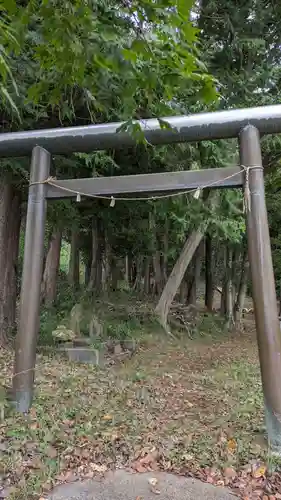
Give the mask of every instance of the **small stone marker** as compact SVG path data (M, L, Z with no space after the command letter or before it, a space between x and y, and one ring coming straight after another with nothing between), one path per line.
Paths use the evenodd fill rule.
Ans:
M127 350L133 353L134 352L136 351L137 347L137 343L135 339L126 339L121 341L121 345L124 350Z
M114 348L114 355L116 355L117 356L122 354L123 352L121 345L119 343L115 345Z

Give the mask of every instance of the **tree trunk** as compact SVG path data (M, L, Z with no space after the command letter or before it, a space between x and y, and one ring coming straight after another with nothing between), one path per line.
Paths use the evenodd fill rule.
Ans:
M150 231L152 237L153 247L153 255L152 259L154 276L154 291L157 295L161 295L164 285L165 281L164 276L164 270L163 259L161 259L161 251L159 247L159 238L157 232L157 230L155 212L149 214L149 220L148 231ZM160 238L160 242L162 242L161 236Z
M46 306L49 307L53 306L56 298L57 290L57 279L59 270L60 256L62 237L62 229L55 229L52 234L51 237L48 251L45 266L43 278L42 289L42 298Z
M134 289L135 290L139 292L141 289L141 285L143 270L143 257L140 255L138 255L136 261L136 273L134 285L133 287Z
M111 281L112 274L111 276L112 258L112 250L110 244L108 240L107 234L105 234L104 237L104 252L103 267L102 284L102 288L104 292L110 290L111 286L110 279Z
M172 271L164 288L158 303L156 307L155 312L158 317L161 324L166 331L169 332L167 321L169 310L189 264L194 254L204 235L206 229L206 225L202 225L197 231L193 231L187 240L177 261Z
M239 274L241 251L241 247L236 247L233 252L232 261L232 292L233 306L233 310L235 309L236 297L236 293L239 286L239 282L238 280Z
M96 270L95 291L97 294L101 293L101 292L103 288L103 269L105 269L105 261L104 263L103 258L105 255L105 235L102 221L99 218L97 221L97 234L98 238L97 245L97 255ZM108 271L108 269L105 270Z
M12 194L11 185L3 178L0 183L0 274L1 272L0 279L0 345L4 345L7 341L7 328L5 313L5 301L6 295L5 284L5 273L7 262L7 251L9 215L11 209L12 201Z
M169 242L169 220L167 217L165 220L165 229L163 239L163 276L164 282L165 284L168 278L168 262Z
M131 288L133 286L134 282L133 262L132 255L128 254L125 257L125 280L127 284L128 287Z
M79 240L79 236L78 229L74 228L71 233L71 245L69 265L69 271L68 276L69 284L74 288L72 289L77 289L79 288L80 276L80 269Z
M90 276L88 284L88 291L92 291L93 290L95 286L97 269L98 249L98 230L97 223L96 219L94 219L92 225L92 258L91 265Z
M200 283L201 270L202 262L202 256L204 248L202 244L203 244L203 240L199 245L193 258L194 263L194 267L192 279L188 292L187 300L188 304L196 305L197 297L198 286Z
M95 284L93 289L97 294L101 293L103 286L103 270L102 251L100 245L98 248L97 260L96 265L96 269Z
M220 310L220 315L224 317L226 313L226 304L227 284L227 251L226 244L225 244L223 256L224 275L223 276L221 297Z
M5 302L7 327L8 334L16 329L16 314L17 292L17 268L19 247L19 243L21 220L21 193L18 191L14 191L11 209L9 216L9 225L8 238L7 253L8 257L6 266L5 281L5 285L6 297Z
M150 292L150 268L151 260L150 256L147 256L145 260L144 277L144 292L147 296Z
M247 290L249 271L249 267L248 254L246 250L243 257L239 287L236 301L235 306L235 324L238 329L241 329L242 323L243 311Z
M18 254L18 249L20 225L20 196L18 192L14 190L11 184L4 179L0 184L0 345L4 345L7 341L7 337L15 325L17 289L17 275L16 270Z
M89 256L85 257L85 273L84 277L85 285L88 287L90 279L91 271L92 258L91 253Z
M98 293L102 290L102 262L104 238L103 237L101 223L100 221L95 219L93 222L92 231L92 258L90 278L88 285L88 291L94 291Z
M213 275L212 249L212 240L211 236L207 233L205 241L205 305L208 311L212 311L213 307L214 290Z
M112 291L117 291L118 289L118 282L120 275L120 270L116 255L112 254L111 257L111 270L110 268L111 276L111 285Z
M234 325L233 306L233 251L229 244L227 250L227 257L226 264L227 262L226 275L226 328L231 331Z
M188 296L188 282L186 276L183 277L180 287L179 298L180 303L182 304L186 304Z
M227 281L224 281L222 287L221 295L220 308L220 315L223 317L225 317L226 313L226 297L227 293L226 282ZM225 278L223 279L225 280Z
M156 294L160 295L162 292L164 285L163 269L161 263L161 254L159 250L156 250L153 259L154 276L155 282L155 288Z
M127 254L125 257L125 280L128 286L129 286L130 282L130 276L129 261L129 257Z

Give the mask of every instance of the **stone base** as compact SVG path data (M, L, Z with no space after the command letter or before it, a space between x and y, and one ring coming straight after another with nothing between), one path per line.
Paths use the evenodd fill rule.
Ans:
M232 491L223 487L216 487L210 484L201 482L197 479L191 478L186 478L182 476L169 474L163 472L143 473L137 473L133 474L122 470L117 470L114 472L108 472L102 480L99 476L94 480L66 484L59 486L48 496L49 500L88 500L92 499L99 500L130 500L138 498L148 500L157 500L157 494L159 499L164 500L234 500L239 498ZM156 487L151 486L151 479L157 482Z
M98 349L83 347L65 347L63 350L66 354L71 362L82 363L92 364L96 366L104 366L104 351Z
M88 337L83 337L79 338L76 338L72 341L73 345L73 347L87 347L91 345L92 341L92 339Z
M137 345L138 347L137 341L134 339L125 339L120 342L121 345L124 350L127 350L131 352L135 352L137 349Z

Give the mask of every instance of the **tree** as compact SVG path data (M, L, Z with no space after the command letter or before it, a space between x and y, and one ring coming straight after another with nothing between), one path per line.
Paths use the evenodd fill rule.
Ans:
M271 102L279 97L279 40L278 17L280 9L263 0L208 2L204 0L190 12L191 4L172 0L157 0L156 4L148 0L119 0L115 3L110 0L64 2L36 0L14 2L15 9L6 8L4 30L17 34L17 50L5 41L5 61L9 64L3 83L14 105L7 99L1 101L1 117L5 130L12 130L87 124L124 119L126 128L138 140L135 147L113 151L54 157L54 174L61 178L101 176L219 167L239 163L236 141L219 141L156 147L146 143L134 119L197 112L206 109L218 109L229 106L245 106ZM214 266L215 247L242 245L245 228L241 193L230 191L219 194L218 207L211 213L205 210L204 203L189 196L157 201L116 201L113 208L107 199L49 205L47 228L62 227L62 238L70 243L70 234L74 235L74 225L79 228L80 255L87 268L87 288L93 292L101 290L106 278L106 289L116 288L127 272L129 284L149 293L162 293L168 277L173 270L182 245L207 221L207 242L212 242L213 251L206 252L206 272L207 278L206 304L211 308L213 286L225 278L225 270L219 255ZM16 177L25 209L26 191L23 187L28 179L28 163L21 159L2 162L14 174L9 178L3 176L1 190L9 190ZM266 138L263 142L266 162L275 166L281 150ZM77 250L72 252L70 280L77 282ZM6 234L6 221L3 208L0 212L0 234ZM169 302L173 299L180 281L181 272L176 276ZM57 253L48 265L57 268L58 257ZM6 211L11 212L12 201L10 197ZM11 74L19 87L16 91ZM6 289L2 278L0 290ZM216 89L221 93L217 99ZM161 120L161 126L168 126Z

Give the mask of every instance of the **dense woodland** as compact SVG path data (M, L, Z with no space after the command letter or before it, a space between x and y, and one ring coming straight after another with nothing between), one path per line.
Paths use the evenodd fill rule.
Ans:
M185 0L79 0L62 2L57 0L2 0L0 24L1 132L99 123L122 120L136 141L136 146L126 149L54 157L52 174L58 178L90 177L223 167L239 164L237 141L231 140L153 147L145 141L134 119L166 116L280 103L280 68L281 2L262 0L204 0L195 3ZM80 295L96 296L122 290L153 301L163 326L169 331L167 316L173 299L183 304L194 304L202 292L207 310L212 311L215 287L221 288L221 313L228 327L240 324L246 290L250 290L243 195L240 190L205 191L198 196L186 195L159 200L116 202L113 208L108 200L57 201L48 204L44 268L42 279L42 310L60 311L62 301L74 305ZM29 171L29 158L1 159L0 212L0 338L4 344L15 332L22 264ZM262 138L271 239L277 289L281 279L281 242L279 231L281 212L281 169L281 142L278 136ZM69 262L65 265L65 245L70 247ZM63 254L64 268L59 264Z

